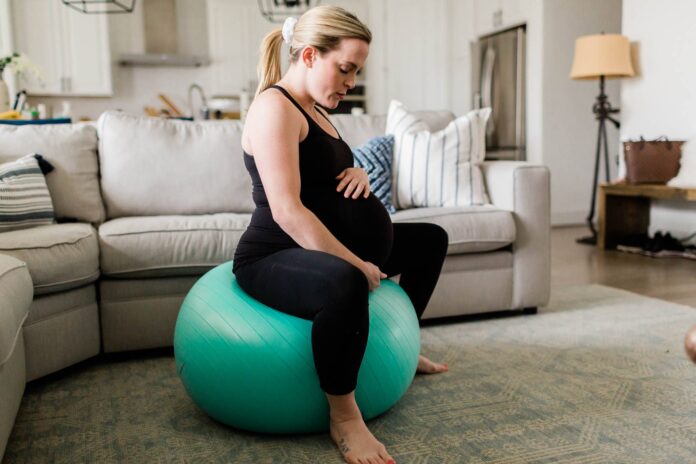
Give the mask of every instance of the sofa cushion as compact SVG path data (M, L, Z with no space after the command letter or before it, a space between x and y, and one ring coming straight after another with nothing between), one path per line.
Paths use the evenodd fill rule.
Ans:
M78 287L97 280L99 273L99 253L96 232L90 224L80 223L67 223L41 226L28 229L5 232L0 234L0 253L8 254L26 262L33 281L35 294L47 294Z
M211 215L181 216L161 216L118 218L104 223L99 230L102 273L107 276L118 277L155 277L181 275L199 275L216 265L232 259L239 239L250 221L251 214L222 213Z
M251 181L244 164L241 146L242 123L235 121L173 121L157 118L136 116L115 112L104 112L98 120L99 142L99 157L101 165L101 185L108 217L210 214L224 212L252 212L254 207L251 194Z
M14 126L0 125L0 163L17 159L29 153L39 153L56 168L46 179L54 206L56 218L70 218L84 222L99 223L104 220L104 209L101 197L98 175L97 144L97 132L93 126L86 124L61 124L59 125L32 125Z
M330 119L343 139L353 148L358 147L372 138L385 134L386 124L386 115L342 115L331 115ZM431 131L438 131L446 127L454 118L453 112L448 111L416 111L412 113L424 122Z
M483 252L502 248L514 243L516 236L516 229L513 214L509 211L501 210L491 205L480 205L478 206L417 208L399 211L392 216L393 222L428 222L440 225L449 234L449 241L448 254L452 255L457 254Z
M31 304L33 295L31 278L25 263L11 256L0 254L0 367L8 360L14 351L24 321L27 317L29 308Z

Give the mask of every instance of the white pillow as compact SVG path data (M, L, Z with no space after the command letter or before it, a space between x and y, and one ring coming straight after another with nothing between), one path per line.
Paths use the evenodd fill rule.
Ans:
M460 206L479 205L489 203L479 165L485 158L485 126L492 109L488 108L472 111L452 121L442 131L430 132L426 123L411 113L399 101L391 101L387 118L386 133L395 135L395 140L392 173L393 200L397 208L402 209L417 207Z
M682 145L681 151L680 168L677 175L667 183L667 185L678 188L696 188L696 141L688 141Z

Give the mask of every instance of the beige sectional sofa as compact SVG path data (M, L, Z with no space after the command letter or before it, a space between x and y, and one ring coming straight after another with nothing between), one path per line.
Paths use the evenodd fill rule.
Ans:
M0 460L1 460L19 407L24 390L26 378L26 368L24 340L22 326L27 317L33 294L33 285L26 264L12 257L5 255L0 255Z
M34 152L42 154L56 169L46 177L59 223L0 234L0 451L4 447L25 383L100 353L170 346L179 306L190 287L207 269L232 258L238 240L245 229L253 209L250 180L244 167L240 144L241 123L225 121L193 123L135 116L107 111L96 124L45 126L0 126L0 163ZM442 225L450 235L450 248L439 283L423 318L431 318L514 309L533 309L548 302L550 278L549 247L549 171L544 167L518 162L486 162L481 166L492 205L454 208L426 208L397 211L393 221L428 221ZM333 116L335 126L352 147L384 132L384 116ZM442 128L454 117L450 112L421 112L422 116L434 131Z

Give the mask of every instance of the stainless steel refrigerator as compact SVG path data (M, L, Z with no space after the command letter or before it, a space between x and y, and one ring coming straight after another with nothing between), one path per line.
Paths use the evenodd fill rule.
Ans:
M481 37L477 42L472 42L472 80L473 104L474 108L491 107L492 112L486 127L486 159L517 160L526 160L525 143L525 52L526 32L525 25Z

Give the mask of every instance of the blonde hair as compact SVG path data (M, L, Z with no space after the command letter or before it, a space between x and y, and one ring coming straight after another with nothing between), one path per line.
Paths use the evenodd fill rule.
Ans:
M337 48L341 39L354 38L370 43L372 39L372 35L368 27L359 20L356 16L342 8L335 6L324 5L312 8L303 14L298 20L293 32L289 53L291 64L299 59L301 50L308 45L315 48L322 54ZM259 85L256 92L257 95L276 83L281 79L281 49L284 42L282 34L282 28L278 28L265 35L260 48L260 57L258 68Z

